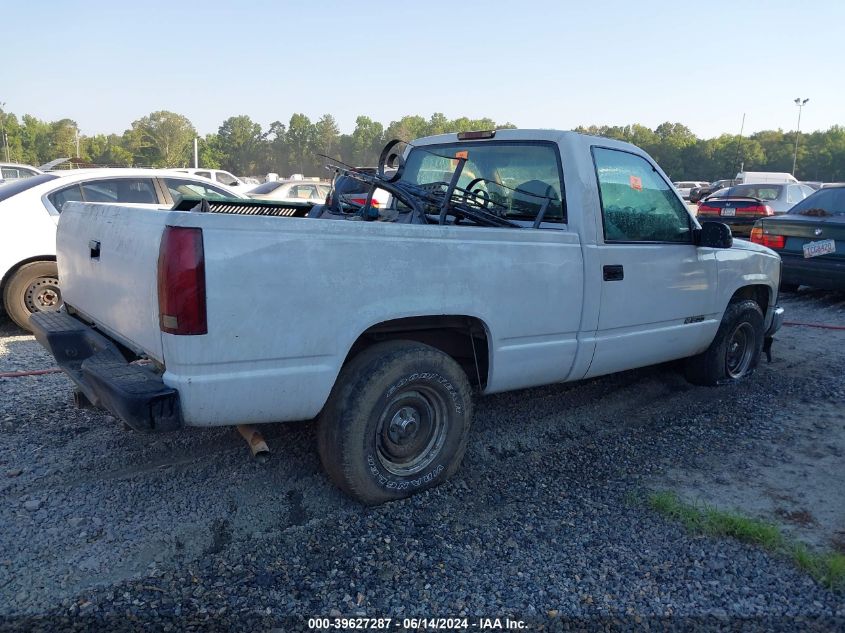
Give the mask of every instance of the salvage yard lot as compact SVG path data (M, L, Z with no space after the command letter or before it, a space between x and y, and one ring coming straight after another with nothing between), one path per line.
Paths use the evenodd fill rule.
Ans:
M539 625L554 617L659 616L768 616L773 627L791 628L793 616L845 617L845 586L830 591L785 558L730 539L701 536L650 509L643 500L653 491L674 491L687 501L707 504L779 524L786 535L821 551L845 551L845 331L789 326L776 335L773 364L763 364L751 380L719 388L691 387L671 364L571 384L550 386L479 399L469 448L459 474L437 490L368 510L333 489L321 471L311 423L267 426L264 431L273 453L268 462L255 462L235 429L194 430L164 435L143 435L127 431L107 414L73 409L70 383L62 374L0 379L0 619L14 624L38 614L46 631L64 617L123 618L132 613L144 620L216 620L243 630L280 625L282 616L519 616ZM845 326L845 294L805 290L781 297L787 320ZM49 368L53 359L33 340L4 320L0 322L0 372Z

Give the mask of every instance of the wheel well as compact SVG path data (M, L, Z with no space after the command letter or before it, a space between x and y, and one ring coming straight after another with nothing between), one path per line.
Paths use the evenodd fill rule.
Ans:
M410 340L422 343L440 350L454 359L463 368L471 384L482 389L486 387L489 367L488 338L486 325L479 318L457 315L437 315L400 318L376 324L361 334L352 346L345 360L344 365L368 347L379 342L394 340Z
M765 316L770 302L771 291L769 287L765 285L750 285L738 289L731 298L731 302L737 299L750 299L756 301L760 307Z
M28 258L17 263L11 267L8 270L0 281L0 305L2 305L2 294L6 284L11 277L23 266L32 263L44 261L49 261L56 262L56 255L43 255L41 256L36 256Z

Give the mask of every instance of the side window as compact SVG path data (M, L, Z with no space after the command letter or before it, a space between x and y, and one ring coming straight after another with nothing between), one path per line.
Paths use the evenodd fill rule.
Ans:
M233 186L238 184L238 181L234 177L234 176L226 172L216 172L216 180L222 184L228 186Z
M593 152L601 200L605 241L611 242L666 242L691 243L691 221L689 213L670 184L666 183L649 162L640 156L625 151L594 147Z
M303 199L307 199L316 197L316 187L313 185L296 185L291 188L289 197Z
M211 173L207 171L199 171L194 174L196 175L205 178L211 179Z
M61 189L48 195L48 198L55 209L61 213L64 202L75 201L83 201L80 185L76 184L71 186Z
M219 199L232 197L228 193L216 187L195 181L176 178L165 178L164 181L171 195L174 199L185 196L194 197L202 197L212 199Z
M801 185L789 185L787 192L787 202L793 204L799 202L812 193L812 189Z
M152 179L128 178L119 178L82 183L81 187L84 200L88 202L124 203L135 204L156 204L158 201Z

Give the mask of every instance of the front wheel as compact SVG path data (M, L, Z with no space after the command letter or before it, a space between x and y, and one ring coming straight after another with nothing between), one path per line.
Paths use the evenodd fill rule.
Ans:
M57 267L56 263L51 261L38 261L21 266L8 281L5 287L3 299L6 312L15 323L25 330L31 330L28 320L31 313L46 311L57 311L62 305L61 293L59 287Z
M715 337L708 349L686 361L686 371L687 379L694 384L705 385L713 385L736 381L751 375L758 365L764 341L764 316L759 306L754 300L735 300L729 304Z
M343 368L327 404L319 419L318 438L320 457L327 474L338 487L361 502L372 505L406 497L444 482L457 470L466 449L472 413L471 390L465 373L453 359L435 348L411 341L394 341L375 345L361 353Z

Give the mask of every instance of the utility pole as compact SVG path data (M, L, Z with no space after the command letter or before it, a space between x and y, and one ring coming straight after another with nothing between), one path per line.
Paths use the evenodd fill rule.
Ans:
M798 106L799 111L796 134L794 153L793 159L792 174L794 176L796 172L797 156L800 134L800 126L802 109L810 99L808 98L803 99L799 98L794 99L794 103Z
M736 168L738 161L739 163L742 141L744 128L744 124L746 115L747 114L743 113L742 118L741 127L737 144L737 148L736 155L733 167ZM742 165L739 170L742 171ZM744 167L744 160L742 164Z
M198 137L195 137L193 141L194 157L194 169L198 168Z

